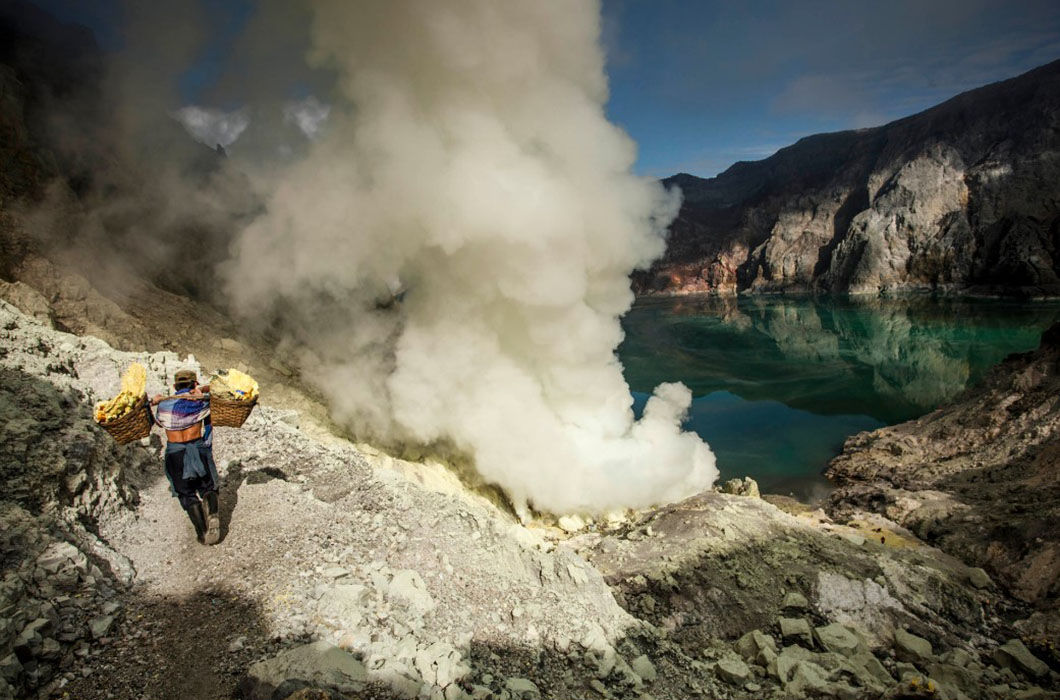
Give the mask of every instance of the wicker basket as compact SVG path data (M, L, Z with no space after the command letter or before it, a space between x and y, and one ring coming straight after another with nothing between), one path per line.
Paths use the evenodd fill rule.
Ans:
M257 397L247 401L221 399L211 394L210 399L210 413L213 426L218 427L241 427L248 417L257 402Z
M130 411L115 419L98 424L105 430L120 444L126 444L146 437L151 433L152 421L146 395L139 399Z

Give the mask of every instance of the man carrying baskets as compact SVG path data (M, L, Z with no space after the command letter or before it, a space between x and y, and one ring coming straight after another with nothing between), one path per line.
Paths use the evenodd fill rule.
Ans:
M155 420L166 431L165 470L173 492L186 512L194 527L198 541L208 545L216 544L220 538L220 525L218 511L218 476L212 452L212 426L210 416L209 385L198 386L196 371L185 369L174 374L174 395L167 397L160 395L153 396L150 403L157 406Z

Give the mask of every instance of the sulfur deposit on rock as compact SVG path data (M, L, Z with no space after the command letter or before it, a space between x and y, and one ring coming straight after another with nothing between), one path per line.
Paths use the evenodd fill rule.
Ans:
M722 484L718 490L723 493L748 497L753 498L759 498L760 494L758 485L756 481L750 477L744 477L729 480Z

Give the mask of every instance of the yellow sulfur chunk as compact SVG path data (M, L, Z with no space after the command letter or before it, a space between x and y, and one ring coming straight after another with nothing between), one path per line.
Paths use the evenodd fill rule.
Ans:
M99 402L95 408L95 417L96 421L101 423L110 421L120 417L132 410L142 395L132 395L123 391L113 398L107 401Z
M259 392L258 382L245 373L233 368L219 373L210 379L210 388L211 394L219 398L228 400L249 401L256 399Z
M95 408L94 415L96 422L101 423L112 421L130 412L140 399L146 394L146 370L140 363L133 363L122 376L121 383L121 390L118 395L107 401L98 402Z
M126 371L123 375L121 382L121 392L130 396L138 397L144 394L146 390L146 370L140 363L133 363Z

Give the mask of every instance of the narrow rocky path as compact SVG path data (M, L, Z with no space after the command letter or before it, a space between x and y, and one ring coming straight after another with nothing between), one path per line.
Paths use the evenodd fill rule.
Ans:
M130 476L141 497L137 508L117 511L99 522L99 536L135 568L135 582L121 597L124 608L117 623L63 690L69 697L96 700L224 699L232 697L249 666L299 644L322 639L350 650L370 668L366 692L394 698L392 687L402 687L407 696L450 684L468 652L459 650L459 643L482 650L490 667L494 650L521 658L516 640L538 641L542 631L558 631L573 640L587 624L606 629L628 621L599 575L568 553L545 553L543 542L469 498L428 489L390 468L371 467L348 442L328 446L280 429L282 412L264 407L240 430L218 430L214 446L221 478L222 541L211 547L197 543L188 519L161 474L161 460Z
M247 563L273 540L271 529L282 526L267 515L269 494L254 493L252 506L239 507L239 490L244 480L226 479L220 499L224 539L212 548L198 543L188 520L163 479L148 479L154 482L141 489L141 503L136 513L102 524L100 535L117 551L129 558L137 573L135 584L121 596L123 614L120 622L81 670L78 678L63 689L67 697L106 700L162 700L170 698L222 699L232 697L242 672L256 658L276 649L281 640L272 636L258 600L251 595L265 586L260 568Z

